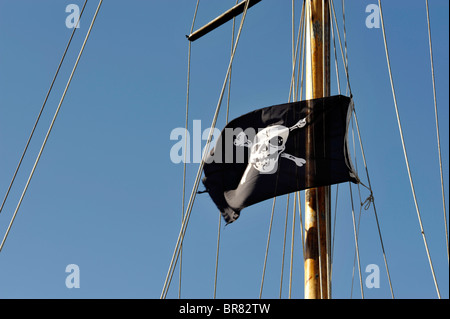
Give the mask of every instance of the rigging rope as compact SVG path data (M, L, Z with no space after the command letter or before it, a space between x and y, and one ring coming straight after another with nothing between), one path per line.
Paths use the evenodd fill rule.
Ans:
M60 109L72 80L80 59L90 34L103 0L100 0L89 28L73 68L57 108L51 123L44 140L34 164L23 191L15 210L11 220L9 224L3 239L0 245L0 252L4 245L22 202L31 180L33 176L46 144L60 110Z
M345 60L345 64L347 67L348 69L348 56L347 43L346 30L345 7L345 0L342 0L342 5L343 23L343 28L344 42ZM347 86L346 91L347 93L349 90L349 82L347 82Z
M290 194L288 194L287 197L286 213L285 220L284 239L283 244L282 263L281 268L281 275L280 286L279 299L281 299L282 295L282 286L283 282L284 266L285 253L286 239L288 222L289 202L290 198Z
M305 45L306 39L305 35L306 31L305 26L305 0L302 3L302 9L300 27L302 28L301 33L301 45L302 45L300 49L300 59L298 59L297 85L295 97L299 97L299 90L301 86L300 96L300 100L302 100L303 88L304 72L305 50ZM301 72L300 69L300 62L301 64ZM300 73L301 75L301 80L300 77Z
M350 192L352 211L352 216L354 233L356 254L358 262L358 266L360 282L361 294L363 300L364 298L364 293L362 279L361 269L359 252L358 237L358 232L356 228L355 217L353 199L352 188L350 182L349 183ZM352 280L352 290L353 288L353 278ZM358 224L358 231L359 229L359 222Z
M294 56L292 70L290 87L288 101L290 102L293 95L295 100L296 96L296 95L294 91L295 83L295 76L296 62L298 58L299 54L298 53L299 45L300 33L302 33L302 39L303 37L303 32L300 32L303 30L304 18L305 13L304 10L304 6L305 0L303 2L302 13L301 13L299 29L297 36L297 43ZM303 53L303 48L300 48L301 52L300 53L301 56Z
M335 19L336 32L338 36L338 38L341 54L344 66L344 68L347 80L347 85L349 90L350 96L351 98L352 96L352 91L351 89L349 75L347 62L345 60L340 34L339 27L337 21L333 0L330 0L331 8L333 13L334 21Z
M306 1L304 0L302 3L302 9L300 26L301 28L301 46L300 50L301 50L300 58L298 62L297 85L296 96L300 96L299 99L302 100L303 96L304 68L305 57L306 35L306 30L305 26L306 24L305 17L306 13L305 8ZM301 205L301 201L300 190L297 193L297 198L299 210L300 227L300 231L302 247L302 255L304 261L305 255L305 243L304 232L303 219ZM299 93L299 85L300 87L300 95ZM301 71L300 68L300 62L301 64ZM299 78L301 73L301 79Z
M44 100L43 105L42 105L28 139L12 178L4 198L0 207L0 215L2 211L10 192L23 160L28 149L30 143L45 107L48 99L53 88L55 82L60 70L73 38L76 31L78 27L79 21L80 21L86 5L88 0L85 0L84 4L82 8L77 22L72 32L63 54L58 66Z
M334 52L335 62L336 75L337 85L338 94L341 94L340 83L339 71L337 59L337 54L335 38L334 31L333 20L331 6L329 6L330 20L330 26L333 43Z
M304 227L303 226L303 221L301 205L301 199L300 192L296 192L298 193L297 198L299 210L300 228L301 239L302 247L303 259L304 261L305 251L304 243L305 241L303 231Z
M191 57L191 41L188 41L188 50L187 83L186 108L185 127L185 142L184 149L187 150L187 140L188 122L189 108L190 86L190 79ZM184 155L183 171L182 194L182 207L181 216L183 221L184 216L185 202L186 175L187 159L187 153L185 150ZM181 298L182 269L182 246L181 248L180 256L179 279L179 285L178 298ZM191 25L190 34L192 34L194 27L198 10L200 0L197 0L196 6L195 8L193 20Z
M300 61L297 56L297 54L300 43L303 43L303 34L302 32L304 15L303 17L304 3L303 1L301 16L300 15L300 19L299 30L297 36L297 43L295 40L295 2L296 1L292 0L292 65L293 69L292 78L292 88L296 87L295 86L295 70L297 63L297 59ZM294 238L295 230L295 224L296 202L298 192L294 192L293 217L292 225L291 244L290 261L289 284L289 290L288 294L290 300L291 297L292 287L293 257ZM288 218L289 203L290 199L290 194L287 195L286 214L284 236L282 264L280 287L280 292L279 296L281 300L282 294L283 272L284 268L285 250L287 230ZM297 93L298 92L294 91L293 101L297 101ZM300 40L300 33L301 37L302 40ZM302 53L301 51L299 57ZM297 84L298 86L298 79Z
M325 190L325 195L326 199L325 204L325 237L326 239L325 244L327 255L325 256L326 260L326 287L327 299L331 299L331 295L330 266L331 262L329 253L330 249L330 240L331 236L330 231L330 223L329 219L331 214L330 199L331 186L328 186L324 188ZM322 34L322 45L324 53L322 57L323 61L322 63L324 67L322 68L323 76L322 74L323 86L323 96L329 96L331 92L329 82L329 68L324 66L328 63L329 55L329 39L325 39L325 37L329 37L329 34L324 31ZM327 19L328 13L326 10L325 1L322 7L322 30L326 30L325 23ZM325 53L328 49L328 58ZM324 135L326 130L324 127L323 131ZM325 152L325 145L324 150ZM328 6L329 9L329 3Z
M294 101L302 100L303 90L303 78L304 74L303 70L304 66L304 58L305 36L305 1L302 1L302 7L301 11L299 28L299 32L297 36L297 41L296 52L293 58L293 63L294 69L298 59L297 84L297 88L294 94ZM293 215L291 241L290 271L289 284L289 294L288 296L291 300L292 290L293 260L294 260L294 247L296 215L296 207L298 202L300 221L300 230L302 245L302 251L304 257L303 229L301 206L300 195L300 191L296 191L294 195ZM297 58L297 52L300 45L300 52ZM299 95L299 86L301 87L300 94L300 98ZM302 63L302 66L300 70L300 63ZM302 76L300 80L300 72ZM293 27L293 33L294 31L294 25ZM295 86L295 83L292 84ZM294 22L294 18L292 21Z
M430 53L430 60L432 80L433 91L434 103L435 116L436 128L437 139L439 162L440 171L441 187L442 196L444 217L445 233L446 241L448 262L449 264L449 245L447 223L447 218L444 187L443 174L442 161L441 152L440 137L437 104L436 90L434 69L433 52L432 45L431 28L431 24L430 20L428 0L426 0L426 8L428 29L428 33Z
M391 278L388 265L384 244L381 232L381 229L375 204L375 200L372 200L374 212L375 217L382 251L388 279L391 293L393 299L395 298L394 295ZM370 191L373 199L373 195L372 188L368 168L366 159L359 127L355 108L353 108L353 116L355 120L355 125L357 130L360 147L363 161L365 167L366 175L368 182L368 186L365 187ZM343 51L342 44L340 38L340 34L336 16L333 3L333 0L331 0L331 5L335 22L337 34L338 34L339 44L342 57L344 56ZM348 89L352 97L352 93L350 85L349 78L348 66L347 61L343 58L344 69L346 73L347 83ZM344 29L345 27L345 19L344 21ZM346 36L344 39L346 40Z
M334 29L332 12L331 5L329 6L330 22L330 27L332 36L334 53L335 61L336 76L337 84L338 94L341 94L340 81L337 54L335 37L334 33ZM332 238L330 256L330 281L331 283L332 275L333 258L334 254L334 244L336 227L337 205L338 193L339 189L339 185L336 185L336 198L334 214L334 222L332 234Z
M214 289L213 298L216 299L217 283L218 272L219 256L221 229L222 217L220 212L220 210L218 214L219 218L218 225L218 230L216 254L215 276L214 285ZM228 94L227 99L226 120L226 124L228 124L229 118L230 99L231 93L231 83L232 67L232 63L231 66L228 81ZM235 33L235 23L236 19L234 16L232 26L231 49L231 53L232 53L234 41ZM236 0L236 5L237 5L239 0Z
M380 242L387 274L388 279L391 293L393 299L395 298L394 295L392 283L390 274L384 245L382 237L381 230L378 218L378 214L376 209L375 202L373 196L370 178L367 165L365 154L363 146L360 132L357 117L355 109L353 112L353 116L355 120L355 125L357 130L363 162L365 167L366 175L368 182L368 188L371 193L370 197L373 205L374 214L376 221Z
M216 256L215 275L214 282L214 286L213 299L216 299L217 283L218 273L219 255L220 241L221 227L221 223L222 217L220 212L219 210L218 218L219 216L218 227L217 245L216 248L217 251Z
M337 211L338 193L339 189L339 185L337 183L336 188L335 206L334 215L333 230L332 234L332 239L331 246L332 244L330 255L331 253L331 261L330 278L330 282L332 279L333 262L334 258L334 248L336 229Z
M230 61L222 87L219 99L210 129L203 155L199 166L194 184L185 214L182 223L180 231L168 271L160 298L162 299L166 298L175 267L178 261L180 250L180 245L182 244L192 209L199 185L206 157L208 153L213 135L213 131L215 127L222 102L225 90L228 80L231 67L236 51L245 19L246 17L249 4L249 0L247 0L245 6L237 36Z
M295 83L295 75L296 63L298 56L298 52L300 40L300 33L303 40L304 30L304 17L305 13L304 9L305 5L305 0L303 0L299 29L297 37L297 44L293 58L293 63L291 79L289 94L288 101L290 101L293 94L295 95L294 89ZM273 202L269 228L266 248L261 282L260 289L259 299L261 299L264 284L268 253L270 241L272 226L275 207L276 197L274 197ZM303 55L304 45L301 49L300 55ZM280 299L281 297L281 287L280 289ZM303 82L303 73L302 75L302 84ZM280 287L282 284L282 275ZM302 69L303 72L303 66Z
M373 202L373 193L371 189L361 182L357 186L358 190L358 194L360 202L359 214L358 219L358 225L355 234L355 242L359 243L360 224L361 222L362 210L363 206L365 210L369 210L371 202ZM354 271L355 269L356 258L358 258L358 268L360 277L361 295L364 300L363 286L362 283L361 268L359 254L359 250L358 246L355 246L355 252L353 264L352 278L351 295L352 298L353 293ZM359 176L357 161L356 154L356 149L354 131L355 124L352 118L352 136L353 148L355 155L355 165L356 175ZM363 203L362 201L360 184L361 185L366 188L370 191L370 194ZM352 213L354 216L353 207L353 195L352 198ZM352 192L351 184L350 186L350 192ZM380 237L381 240L381 234Z
M354 278L356 258L358 261L358 265L359 277L360 281L361 295L362 299L364 299L364 295L362 281L361 269L359 253L359 235L361 218L362 208L361 210L362 205L360 205L358 220L358 225L355 230L355 222L354 205L352 189L351 185L349 182L350 195L351 199L352 211L353 224L355 240L355 251L353 263L351 291L350 298L352 298L353 294ZM356 175L359 176L356 153L355 139L354 132L354 123L352 120L352 143L355 159L354 159ZM361 195L360 186L358 183L358 191L360 202L361 204Z
M438 285L427 242L419 209L414 186L408 158L400 119L397 101L394 86L387 43L383 16L382 11L381 0L378 0L380 15L383 37L385 49L387 63L393 98L395 110L397 118L398 126L401 138L402 146L408 173L411 189L418 218L419 224L425 247L428 259L434 282L437 294L440 300L441 297Z
M269 247L271 234L273 219L275 207L276 200L276 196L273 201L272 208L271 216L270 220L268 236L266 247L265 257L263 266L263 270L262 279L261 281L259 298L260 300L262 296L263 287L264 283L266 266Z
M299 192L295 192L294 194L293 211L293 216L291 236L291 242L290 263L290 267L289 288L289 293L288 298L291 299L292 289L292 282L293 266L294 246L295 231L296 215L296 208L297 198L299 194Z
M320 299L324 299L323 290L323 275L322 268L321 239L320 241L321 235L321 231L320 233L321 226L321 222L320 213L316 213L317 223L317 235L318 251L318 255L319 267L318 265L319 273L319 283L320 295ZM316 200L315 207L318 208L319 206L319 200L317 195L315 199Z

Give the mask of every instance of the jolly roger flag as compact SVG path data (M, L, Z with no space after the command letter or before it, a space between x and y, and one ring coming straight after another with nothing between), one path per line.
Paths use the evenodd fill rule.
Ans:
M347 132L353 104L351 98L340 95L329 97L277 105L253 111L230 122L222 131L216 141L216 145L205 160L203 184L227 223L231 223L238 218L242 209L267 199L305 189L335 184L350 181L354 183L359 182L350 160L347 143ZM311 141L312 145L306 148L307 138Z

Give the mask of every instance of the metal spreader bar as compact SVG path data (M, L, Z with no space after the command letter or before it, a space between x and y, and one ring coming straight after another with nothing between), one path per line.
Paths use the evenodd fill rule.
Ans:
M187 36L187 39L192 42L196 40L217 28L224 24L243 12L247 1L249 1L249 8L261 1L262 0L244 0L213 20L208 23L191 34Z

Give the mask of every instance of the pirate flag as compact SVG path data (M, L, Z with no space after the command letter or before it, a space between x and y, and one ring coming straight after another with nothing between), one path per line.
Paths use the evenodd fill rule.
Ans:
M339 95L329 97L277 105L253 111L229 122L217 139L215 147L205 160L203 184L227 223L231 223L238 218L242 209L267 199L305 189L335 184L348 181L359 183L358 178L351 164L347 143L347 130L353 104L351 98ZM311 145L307 147L307 139Z

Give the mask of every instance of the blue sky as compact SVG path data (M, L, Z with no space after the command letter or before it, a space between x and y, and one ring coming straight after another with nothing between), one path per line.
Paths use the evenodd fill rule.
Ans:
M103 4L49 140L0 257L0 298L159 298L180 227L183 165L171 163L170 151L176 141L170 140L171 130L184 126L188 45L184 35L189 33L196 1L130 1L106 0ZM376 0L345 1L350 80L395 295L399 298L437 298L411 193L392 99L381 29L368 29L365 24L367 6ZM409 159L425 231L442 298L449 298L449 283L438 160L425 5L425 1L382 1L395 86ZM83 1L62 1L0 0L0 193L3 198L71 32L65 25L67 4L82 5ZM261 107L287 102L291 68L291 1L264 0L249 11L233 66L230 119ZM245 209L236 223L222 229L217 298L258 298L272 202L267 201ZM182 293L183 298L212 298L213 294L218 222L218 212L207 194L197 196L184 243ZM228 24L192 44L189 126L199 119L204 130L210 126L229 60L232 23ZM8 200L0 216L0 232L3 237L58 103L98 2L90 0ZM448 211L449 97L448 1L430 0L430 6L446 201ZM339 185L333 269L333 298L351 298L354 240L348 184ZM373 211L362 211L359 242L363 280L367 279L366 266L375 263L380 269L380 288L364 288L365 298L391 298ZM263 298L278 298L279 293L286 204L286 196L277 201L264 287ZM201 26L233 5L236 1L201 1L195 27ZM292 298L303 298L303 266L297 217ZM80 288L68 289L65 284L68 264L77 264L80 270ZM290 237L289 225L282 296L288 297ZM191 190L198 164L187 164L187 194ZM361 154L357 146L356 155L359 175L366 180ZM361 298L357 268L353 286L353 298ZM167 297L177 299L178 271ZM341 1L335 1L340 29L342 34ZM217 127L225 126L225 105L221 111ZM335 71L331 74L332 94L337 94ZM358 189L353 186L356 212L359 216ZM342 61L339 55L341 86L345 85ZM300 16L300 6L297 2L296 27ZM292 218L292 204L289 209L289 224ZM367 190L362 190L363 201L368 195Z

